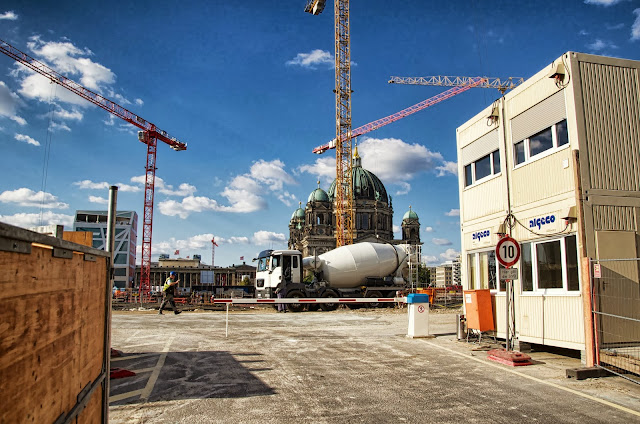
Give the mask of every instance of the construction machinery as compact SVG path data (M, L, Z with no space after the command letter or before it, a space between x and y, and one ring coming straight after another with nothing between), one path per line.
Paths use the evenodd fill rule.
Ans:
M423 85L430 86L439 86L460 87L468 85L471 81L480 77L448 76L405 77L392 76L387 83L394 84ZM520 78L510 77L506 79L493 78L485 77L481 77L484 81L475 87L490 88L494 88L498 90L503 94L508 90L512 89L524 82L524 78Z
M407 283L404 277L410 260L417 261L410 245L398 245L364 242L338 247L321 255L303 258L299 250L265 250L258 255L255 292L258 299L267 299L279 296L289 298L337 298L341 297L370 298L396 297L396 291L407 289ZM336 310L338 303L323 303L319 306L324 310ZM288 304L289 309L295 312L304 310L305 304ZM303 275L305 271L314 277L311 282L304 282ZM377 302L369 305L375 307L380 306Z
M469 79L464 83L414 105L388 116L369 123L353 130L351 136L353 138L360 136L384 126L441 102L474 87L479 86L486 82L486 78L479 77ZM339 143L337 138L313 149L313 153L322 154L328 150L336 148Z
M336 180L335 203L336 227L335 231L337 247L353 243L353 228L354 220L352 168L351 113L351 81L350 26L349 0L334 0L335 56L335 94L336 114L335 118L336 128ZM320 14L324 9L326 0L309 0L305 7L305 11L314 15Z
M141 299L147 299L150 291L151 243L152 237L154 193L157 141L159 140L167 144L176 151L186 150L187 144L170 135L165 131L160 129L154 124L140 117L118 104L86 88L72 80L60 74L46 65L2 40L0 40L0 51L33 71L38 73L79 96L142 130L138 132L138 140L147 145L147 150L145 172L145 188L141 272L140 289Z

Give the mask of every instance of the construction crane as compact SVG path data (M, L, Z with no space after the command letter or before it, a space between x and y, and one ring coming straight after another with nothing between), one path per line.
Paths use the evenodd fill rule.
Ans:
M458 86L465 86L476 77L444 76L409 77L404 77L392 76L388 82L389 83L414 85L445 86L453 87ZM524 78L518 78L510 77L505 79L482 77L484 81L476 87L489 88L494 88L498 90L503 94L508 90L512 89L524 82Z
M215 247L219 247L217 243L215 241L215 237L212 237L212 241L211 239L212 245L212 258L211 265L213 268L214 264L215 252Z
M335 233L337 247L353 243L353 227L354 221L352 167L351 114L351 94L350 23L349 0L334 0L335 58L335 94L336 114L335 118L336 126L336 183L335 200L336 228ZM320 14L324 9L326 0L309 0L305 7L305 11L314 15Z
M486 82L486 79L482 77L469 78L465 83L436 95L417 104L386 117L372 122L357 128L352 131L351 137L354 138L372 131L436 104L463 92L471 88L479 86ZM336 138L327 143L313 149L313 153L322 154L328 150L336 148L337 144Z
M32 70L44 76L54 83L58 84L81 97L142 130L138 134L138 139L147 145L147 149L145 173L145 187L143 231L140 290L141 299L147 299L150 289L151 244L152 236L156 153L158 139L177 151L186 150L187 144L180 141L159 128L154 124L136 115L130 111L114 102L86 88L64 76L37 60L4 41L0 39L0 49L3 53Z

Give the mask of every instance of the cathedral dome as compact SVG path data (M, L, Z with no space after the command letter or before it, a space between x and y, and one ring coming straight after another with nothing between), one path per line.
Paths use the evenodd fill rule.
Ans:
M417 214L413 211L411 210L411 206L409 210L409 211L406 212L403 217L403 221L405 220L412 219L417 220L419 219Z
M317 189L316 189L312 192L311 193L308 198L308 203L317 202L330 202L330 200L326 192L322 189L318 187Z
M354 196L354 200L360 199L373 200L377 200L388 204L389 202L386 190L383 184L377 176L371 172L363 168L361 164L361 160L357 152L357 147L356 150L352 166L352 175ZM336 180L334 180L329 189L328 194L331 201L335 200L335 192Z
M295 210L291 217L290 221L299 220L304 220L305 216L305 211L300 206L299 208Z

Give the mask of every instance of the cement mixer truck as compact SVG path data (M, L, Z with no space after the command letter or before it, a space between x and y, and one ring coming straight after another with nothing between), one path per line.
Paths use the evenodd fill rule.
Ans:
M340 247L317 256L303 258L299 250L265 250L258 255L255 293L258 299L274 298L278 296L290 298L318 298L363 297L371 298L394 297L397 291L406 289L406 282L402 275L410 259L409 246L364 242ZM304 311L306 304L287 304L289 310L296 312ZM324 310L332 310L337 309L338 303L322 303L317 306ZM305 282L305 273L313 279L309 282ZM378 303L369 306L380 306Z

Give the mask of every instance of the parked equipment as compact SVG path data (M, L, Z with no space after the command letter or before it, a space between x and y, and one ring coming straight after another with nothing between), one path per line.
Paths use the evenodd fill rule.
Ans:
M318 256L302 258L301 252L297 250L267 250L259 253L256 280L256 297L264 299L277 297L296 298L319 298L360 297L372 298L395 297L397 291L406 289L406 280L402 277L410 256L408 245L397 245L374 243L360 243L342 246ZM305 304L288 304L289 310L298 312L304 310ZM334 310L339 305L332 303L324 303L319 305L322 310ZM303 282L305 270L310 281ZM382 306L374 302L370 305L374 307Z

